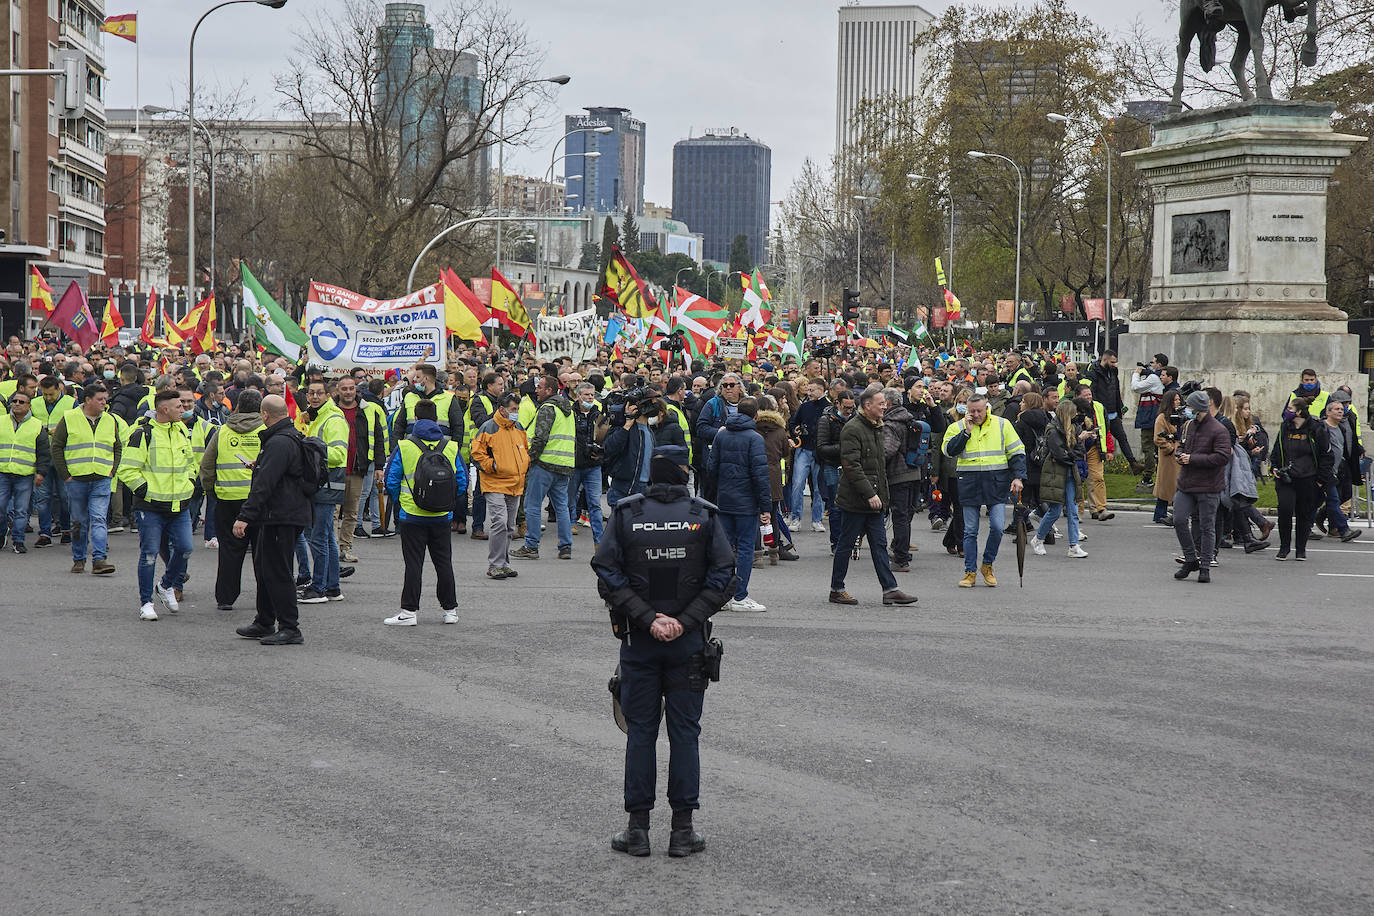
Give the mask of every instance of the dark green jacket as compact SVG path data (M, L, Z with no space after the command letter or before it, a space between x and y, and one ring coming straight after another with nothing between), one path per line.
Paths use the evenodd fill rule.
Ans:
M1065 503L1066 480L1072 475L1078 497L1083 498L1083 479L1078 475L1077 461L1084 457L1082 449L1066 441L1062 427L1056 418L1052 417L1043 434L1048 438L1050 456L1040 470L1040 497L1042 502L1052 505Z
M840 472L835 503L845 512L868 513L887 510L889 498L883 426L882 422L875 423L857 411L852 421L845 423L840 436ZM883 510L873 510L868 501L875 493L882 501Z

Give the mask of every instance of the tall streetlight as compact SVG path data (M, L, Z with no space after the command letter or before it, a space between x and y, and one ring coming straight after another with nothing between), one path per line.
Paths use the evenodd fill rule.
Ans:
M498 189L496 210L499 214L503 211L504 171L504 117L506 105L502 104L499 116L498 133ZM515 91L525 86L540 83L549 83L559 85L567 85L572 77L565 75L556 76L524 81L516 85L511 91ZM502 222L496 222L496 268L500 272L502 261Z
M949 288L953 290L954 234L954 227L955 215L951 189L944 192L949 208L949 229L947 259L945 266L946 280ZM908 173L907 178L912 181L922 180L931 181L936 180L926 176L914 173Z
M1106 219L1105 294L1104 327L1110 327L1112 301L1113 297L1112 277L1111 216L1112 190L1111 148L1100 125L1092 125L1102 140L1104 159L1106 167ZM1074 120L1064 114L1051 112L1047 114L1047 120L1056 123L1067 124ZM1094 345L1098 343L1095 338Z
M861 285L861 269L860 271L862 244L862 223L856 207L854 215L856 226L856 270L855 291L859 292ZM853 195L853 201L876 201L880 198L864 195Z
M545 249L544 236L541 226L536 239L536 259L534 267L534 280L540 283L540 276L543 271L543 265ZM559 161L566 160L571 154L565 153L560 156L555 154L544 177L545 183L551 185L554 168ZM580 194L566 194L567 183L569 179L565 177L565 204L569 201L576 199L580 200ZM598 150L580 154L585 159L597 159L602 155ZM550 228L549 241L551 247L552 237ZM581 129L598 131L603 129ZM582 176L572 176L577 179ZM610 127L603 130L609 131ZM539 212L544 212L542 207Z
M1003 155L974 150L970 150L967 155L974 159L994 158L1005 162L1015 169L1018 181L1018 196L1016 246L1016 267L1013 318L1014 333L1013 342L1013 349L1019 348L1019 327L1021 264L1024 182L1022 170L1012 159Z
M196 35L205 18L218 9L231 5L243 3L253 3L275 9L282 9L288 0L224 0L204 12L196 22L190 37L188 60L188 166L187 211L188 215L187 236L187 296L185 305L189 308L194 294L195 274L195 206L194 169L190 166L194 161L195 126L194 111L194 52Z

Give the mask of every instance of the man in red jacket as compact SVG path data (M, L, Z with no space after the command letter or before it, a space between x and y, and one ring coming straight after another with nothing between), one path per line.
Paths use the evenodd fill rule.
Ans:
M1229 430L1212 414L1212 401L1206 391L1193 391L1185 401L1185 415L1189 418L1180 431L1180 439L1173 458L1180 464L1174 507L1175 528L1185 561L1174 577L1179 580L1186 579L1197 570L1199 583L1210 583L1210 570L1216 549L1215 522L1232 450Z

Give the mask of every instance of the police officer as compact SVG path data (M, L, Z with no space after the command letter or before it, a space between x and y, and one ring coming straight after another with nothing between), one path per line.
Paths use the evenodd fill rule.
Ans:
M624 791L629 826L611 839L612 849L637 856L649 856L649 813L654 804L656 767L655 749L662 712L666 711L670 753L667 796L673 812L669 856L680 857L704 850L706 841L692 828L693 811L698 808L700 773L698 742L706 679L702 665L710 619L733 593L734 557L713 505L692 497L688 488L688 451L680 445L659 446L652 455L650 487L644 492L619 501L591 564L598 577L598 590L609 606L614 634L621 640L619 699L627 727Z

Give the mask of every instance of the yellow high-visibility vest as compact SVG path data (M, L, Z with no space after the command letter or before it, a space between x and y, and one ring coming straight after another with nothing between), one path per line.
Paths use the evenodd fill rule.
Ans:
M450 510L434 512L422 509L415 503L412 490L412 483L421 453L421 447L408 437L398 443L399 456L402 463L402 478L399 489L399 500L402 508L408 516L436 518L446 516ZM463 473L457 470L459 444L451 439L444 445L443 453L450 463L454 465L456 473Z
M252 469L246 464L256 461L262 446L259 432L264 426L260 424L255 429L242 433L225 426L219 427L213 439L216 471L214 492L218 499L241 501L247 498L251 485Z
M984 423L971 429L963 450L957 457L957 470L985 471L1007 469L1012 456L1024 453L1024 446L1009 420L989 413ZM962 424L951 424L947 431L942 447L943 453L949 457L948 444L962 429Z
M43 422L30 413L16 428L11 414L0 418L0 473L26 476L35 474L36 464L36 445L39 433L43 431Z
M116 418L108 412L102 413L94 430L83 409L76 408L67 412L59 422L65 423L66 441L63 452L67 467L68 475L74 478L95 474L104 477L112 477L115 471L114 460L114 449L119 436L119 426Z

